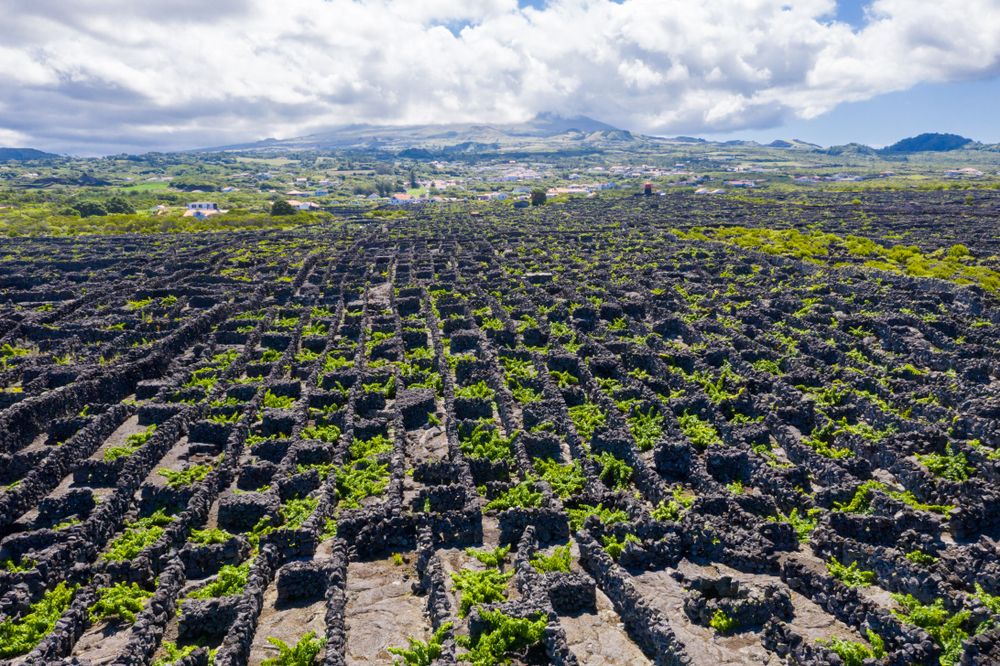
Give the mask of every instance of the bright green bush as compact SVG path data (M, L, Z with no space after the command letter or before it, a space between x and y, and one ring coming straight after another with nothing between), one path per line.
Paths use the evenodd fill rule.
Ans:
M144 590L136 583L118 583L112 586L98 590L98 600L89 608L89 617L92 624L103 620L116 619L129 624L134 622L137 614L144 608L146 600L153 596L153 592Z

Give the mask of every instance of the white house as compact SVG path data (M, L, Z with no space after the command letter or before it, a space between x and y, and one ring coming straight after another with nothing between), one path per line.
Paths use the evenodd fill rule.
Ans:
M214 202L192 202L187 204L187 209L184 213L184 217L194 217L198 219L203 219L218 214L228 212L223 210L219 209L218 204Z

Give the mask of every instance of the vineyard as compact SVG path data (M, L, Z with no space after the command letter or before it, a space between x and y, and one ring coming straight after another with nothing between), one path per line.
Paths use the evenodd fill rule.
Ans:
M862 207L837 194L806 202L671 197L578 201L531 210L476 213L417 210L387 220L344 220L293 229L173 235L8 239L0 265L0 657L13 663L301 666L309 664L659 664L971 665L1000 663L1000 232L996 194L890 194L869 196Z

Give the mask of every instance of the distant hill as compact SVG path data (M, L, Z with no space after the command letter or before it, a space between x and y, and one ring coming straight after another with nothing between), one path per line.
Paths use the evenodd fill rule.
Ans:
M53 154L30 148L8 148L0 147L0 162L11 161L20 161L43 160L56 159L60 155Z
M345 149L376 150L399 153L407 157L422 159L459 154L527 152L588 151L628 145L641 140L629 132L584 116L566 117L543 112L527 122L511 124L482 124L464 123L400 126L359 124L342 126L301 137L285 139L267 139L256 142L205 149L197 152L219 152L269 150L328 150Z
M878 150L864 144L856 143L848 143L850 144L831 146L823 150L818 151L830 155L857 155L874 156L878 154Z
M788 149L811 150L817 150L822 148L819 145L797 139L792 139L791 141L785 140L775 140L768 144L767 147Z
M941 152L959 149L973 142L973 140L959 135L943 133L925 133L912 137L906 138L885 148L882 152L889 153L930 152Z

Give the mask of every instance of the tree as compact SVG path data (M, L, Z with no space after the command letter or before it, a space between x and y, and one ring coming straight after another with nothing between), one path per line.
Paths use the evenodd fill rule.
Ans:
M103 206L96 202L88 201L84 201L75 205L74 207L81 217L100 216L106 216L108 212Z
M531 191L531 206L540 206L545 204L547 200L547 194L546 190L540 188L536 188Z
M411 189L416 189L418 186L418 181L417 181L415 169L412 166L409 171L409 185Z
M136 210L129 201L120 196L116 196L109 199L105 204L106 211L111 214L135 214Z
M294 215L298 212L287 200L277 200L272 205L270 214L273 216L283 216Z

